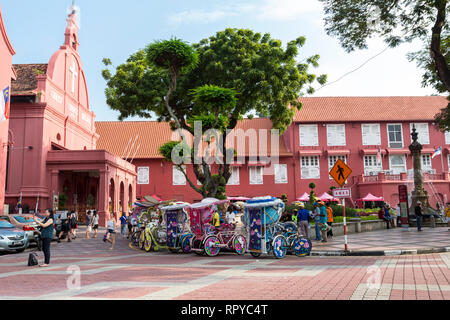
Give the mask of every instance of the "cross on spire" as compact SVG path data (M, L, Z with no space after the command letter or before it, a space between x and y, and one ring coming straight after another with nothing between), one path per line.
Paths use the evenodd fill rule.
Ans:
M74 95L75 91L75 78L78 77L78 73L76 68L75 61L74 62L73 60L72 65L69 69L72 74L72 86L71 91Z

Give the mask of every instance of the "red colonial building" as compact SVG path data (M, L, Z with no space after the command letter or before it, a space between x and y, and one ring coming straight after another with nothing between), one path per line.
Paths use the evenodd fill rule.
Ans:
M419 134L419 140L423 145L422 165L425 181L425 188L431 196L430 202L433 206L438 201L446 203L450 189L449 167L450 135L436 130L433 117L448 103L444 97L431 96L427 97L322 97L300 98L305 107L295 114L294 121L284 134L278 138L279 163L272 166L259 160L248 162L255 153L253 146L258 145L256 155L271 154L270 138L263 138L273 125L269 119L242 120L235 131L237 136L244 135L247 143L244 149L238 151L238 158L245 159L245 163L233 165L233 174L227 187L227 196L245 196L249 197L268 195L280 196L285 193L291 202L308 190L311 182L316 183L316 194L327 192L336 184L328 174L338 158L349 164L353 172L346 186L352 188L353 201L370 193L384 197L387 202L394 206L398 203L398 184L406 184L411 192L413 187L412 160L408 147L411 142L410 133L414 124ZM159 146L170 140L178 140L179 136L171 132L167 123L149 122L97 122L96 127L100 137L96 146L131 161L136 166L138 175L137 198L150 194L155 194L165 199L175 199L193 202L201 200L201 195L192 190L182 174L177 171L172 164L164 160L158 151ZM443 147L443 154L432 159L432 155L438 147ZM188 167L188 176L191 181L196 181L192 168ZM248 140L255 131L257 140ZM381 150L381 162L378 162L378 151Z

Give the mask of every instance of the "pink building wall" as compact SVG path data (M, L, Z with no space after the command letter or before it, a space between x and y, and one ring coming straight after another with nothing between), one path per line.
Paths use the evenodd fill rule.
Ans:
M12 67L12 57L15 53L7 35L3 21L1 7L0 5L0 92L11 85L11 78L15 77ZM3 213L5 193L6 167L6 161L8 145L8 135L9 121L7 120L0 121L0 213Z
M10 130L14 144L14 148L10 153L10 165L8 175L15 179L9 179L7 189L7 199L10 204L15 205L21 193L23 197L22 203L34 204L39 193L41 209L51 205L52 194L56 190L50 190L51 173L46 170L47 155L53 146L59 149L70 150L95 150L98 137L95 131L95 114L90 110L88 90L80 56L78 52L78 28L74 14L68 16L64 44L53 54L48 63L46 74L36 75L37 87L34 93L37 98L35 103L14 103L11 110ZM16 96L14 90L11 95Z

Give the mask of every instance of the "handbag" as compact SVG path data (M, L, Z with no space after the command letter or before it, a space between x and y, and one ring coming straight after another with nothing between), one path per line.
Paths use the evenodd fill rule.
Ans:
M30 253L29 256L28 262L28 266L34 266L38 265L37 255L34 253Z

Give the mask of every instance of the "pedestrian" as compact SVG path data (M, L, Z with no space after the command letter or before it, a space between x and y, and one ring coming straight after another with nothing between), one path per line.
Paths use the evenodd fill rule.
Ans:
M90 209L86 214L86 238L88 239L90 238L90 234L92 231L92 212Z
M390 209L391 209L389 204L386 204L385 208L384 209L385 212L384 215L386 219L390 224L392 228L396 228L395 227L394 217L390 214Z
M329 227L329 231L327 232L327 236L329 236L333 237L333 234L332 225L334 221L333 214L333 210L331 207L331 202L327 202L326 206L327 214L327 223Z
M72 239L75 240L77 235L78 221L78 215L76 211L72 211L71 214L71 227Z
M420 201L418 201L415 207L415 212L417 224L418 232L421 232L422 230L422 226L423 212L422 205Z
M136 220L133 213L131 212L129 212L128 219L127 223L128 229L127 239L131 237L132 233L133 224L134 225Z
M122 212L122 215L120 219L121 225L121 233L122 237L125 237L126 236L125 232L126 233L127 222L127 218L125 212Z
M320 209L317 202L314 202L313 205L313 211L311 217L312 218L314 218L315 222L315 232L316 236L315 240L317 241L321 241L320 228L319 224L320 222Z
M115 217L114 213L111 213L109 220L107 222L107 236L105 240L111 243L111 247L108 249L113 250L115 245L116 224Z
M302 202L298 205L300 208L297 213L297 221L298 229L300 233L300 235L309 239L309 219L311 215L310 211L306 210L303 202Z
M53 213L52 209L46 209L44 215L44 219L42 222L35 214L33 218L36 223L42 228L41 232L42 244L42 249L44 253L44 264L40 265L40 267L47 267L50 263L50 246L53 236L53 228L54 220Z
M62 223L61 227L61 231L58 237L57 242L60 243L61 238L65 235L67 236L68 242L71 242L70 235L71 227L70 220L71 216L70 212L65 211L61 213L61 219Z
M97 211L98 210L94 210L94 212L92 218L92 223L94 234L93 238L96 238L97 236L98 231L99 217Z
M397 224L397 226L401 226L401 207L400 203L399 203L396 208Z
M320 201L319 203L320 211L319 228L320 226L322 237L322 242L325 243L327 242L327 233L329 226L328 228L327 221L327 212L325 204L323 201Z

